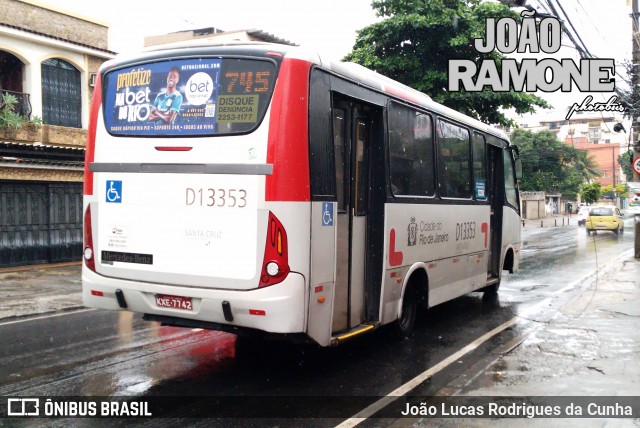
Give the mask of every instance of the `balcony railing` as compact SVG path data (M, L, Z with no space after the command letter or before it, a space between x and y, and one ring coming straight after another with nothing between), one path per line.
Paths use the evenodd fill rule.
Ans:
M30 101L30 94L23 93L5 90L0 90L1 94L7 93L12 95L16 97L18 101L15 106L15 112L28 119L32 119L31 118L32 109Z

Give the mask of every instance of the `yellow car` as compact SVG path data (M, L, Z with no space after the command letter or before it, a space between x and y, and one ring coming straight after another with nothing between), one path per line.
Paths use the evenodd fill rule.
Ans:
M624 232L624 220L618 208L614 207L596 206L598 207L591 207L585 223L587 234L601 230L613 231L617 235Z

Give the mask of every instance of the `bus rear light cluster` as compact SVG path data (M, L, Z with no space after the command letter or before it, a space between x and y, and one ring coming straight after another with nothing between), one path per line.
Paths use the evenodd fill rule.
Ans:
M92 230L91 219L91 209L89 205L85 211L84 220L84 238L83 253L85 265L91 270L95 272L95 260L93 248Z
M282 282L287 276L290 271L288 263L288 249L286 232L282 224L276 216L269 212L268 226L262 270L260 278L259 287L263 287L273 285Z

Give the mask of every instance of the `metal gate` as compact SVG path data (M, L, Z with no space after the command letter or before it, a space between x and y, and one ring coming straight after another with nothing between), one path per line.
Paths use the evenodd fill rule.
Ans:
M82 252L82 183L53 183L0 181L0 267L80 260Z

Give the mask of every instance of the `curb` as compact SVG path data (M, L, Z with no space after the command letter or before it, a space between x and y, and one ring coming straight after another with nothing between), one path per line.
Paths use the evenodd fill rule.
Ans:
M0 274L3 273L20 272L32 270L39 270L60 268L64 267L79 266L83 265L81 260L79 261L65 262L57 263L43 264L39 264L20 266L0 268Z

